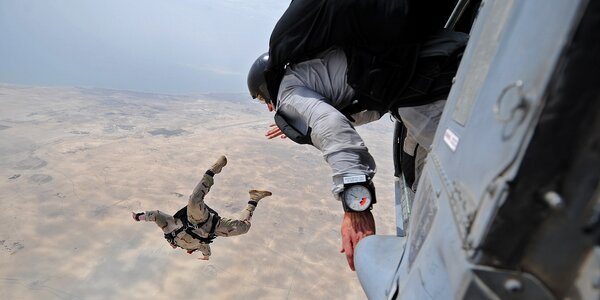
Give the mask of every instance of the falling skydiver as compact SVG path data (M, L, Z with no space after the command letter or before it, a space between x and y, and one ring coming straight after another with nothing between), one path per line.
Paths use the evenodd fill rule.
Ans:
M203 255L202 260L208 260L211 254L211 249L209 245L216 237L221 236L226 237L239 235L247 233L251 225L250 220L259 201L263 198L272 195L270 191L254 190L249 191L250 200L247 206L240 214L239 219L220 217L218 213L204 203L204 198L214 183L214 175L220 173L223 167L227 164L226 156L221 156L205 173L189 198L188 204L172 216L157 210L136 213L132 211L132 216L135 221L153 221L163 230L165 238L174 249L178 247L186 250L190 254L197 250L201 251Z

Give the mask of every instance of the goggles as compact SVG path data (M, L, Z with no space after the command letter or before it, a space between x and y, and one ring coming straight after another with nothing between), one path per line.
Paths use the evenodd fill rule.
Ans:
M256 98L260 103L264 104L268 104L267 100L261 95L259 93Z

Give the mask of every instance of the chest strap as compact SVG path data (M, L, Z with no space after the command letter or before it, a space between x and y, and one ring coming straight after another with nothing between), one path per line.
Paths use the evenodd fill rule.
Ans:
M182 226L182 228L187 227L184 229L189 235L205 244L210 244L216 237L216 232L215 234L217 224L221 218L218 214L213 214L212 222L211 227L208 233L208 237L206 238L202 237L195 232L194 230L199 228L203 225L208 221L208 219L204 222L195 226L194 225L196 224L192 224L188 222L188 226Z

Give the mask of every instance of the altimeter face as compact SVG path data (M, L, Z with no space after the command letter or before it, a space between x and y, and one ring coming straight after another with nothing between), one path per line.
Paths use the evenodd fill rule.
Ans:
M371 193L367 187L360 185L353 185L346 189L343 194L343 200L348 208L353 211L357 211L358 212L367 210L371 205L372 201L372 197Z

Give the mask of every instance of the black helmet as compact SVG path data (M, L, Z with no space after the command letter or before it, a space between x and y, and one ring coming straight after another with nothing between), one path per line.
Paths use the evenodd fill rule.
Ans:
M251 96L255 100L259 95L263 97L267 103L271 103L271 98L267 86L265 75L265 71L268 66L269 60L269 56L268 52L259 56L255 61L250 69L247 80L248 88Z

